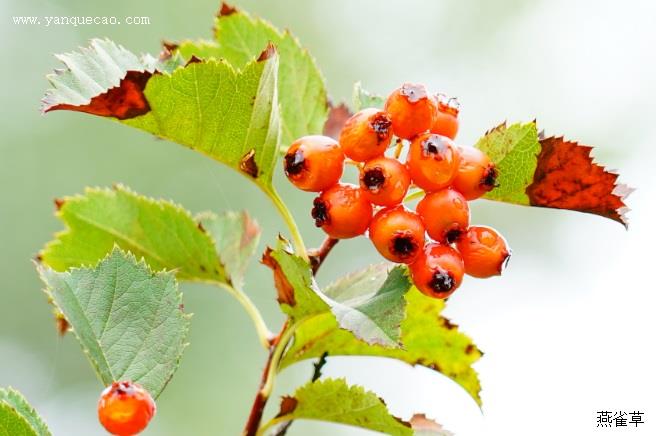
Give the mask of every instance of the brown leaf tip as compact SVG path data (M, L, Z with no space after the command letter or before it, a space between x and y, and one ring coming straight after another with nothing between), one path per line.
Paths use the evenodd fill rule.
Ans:
M60 211L65 204L65 200L64 199L56 198L54 200L54 204L57 211Z
M175 42L167 40L162 40L161 44L165 50L171 53L175 51L179 48L179 44Z
M200 63L203 61L195 55L192 55L190 59L186 62L185 67L191 64Z
M222 2L218 12L216 13L217 18L226 17L238 12L237 8L225 2Z
M298 404L298 400L296 398L289 396L283 396L281 400L280 411L276 417L280 417L288 415L293 413L296 408Z
M286 304L290 306L295 306L296 303L294 289L293 287L286 277L279 263L272 255L273 251L270 247L267 247L261 260L262 264L272 269L274 276L274 283L278 293L277 301L281 304Z
M262 62L267 60L276 55L277 51L275 45L270 41L269 41L265 49L262 51L257 60L257 62Z
M257 178L259 174L259 169L255 159L255 149L251 149L245 154L241 158L239 166L241 171L247 174L253 178Z
M410 420L410 424L413 430L420 432L426 432L428 433L433 432L441 434L447 436L447 435L454 436L451 432L445 430L442 425L438 424L435 420L429 418L423 413L413 415Z
M323 132L324 136L329 136L335 139L338 139L343 128L347 120L353 115L346 104L342 103L335 105L332 102L328 101L328 109L329 107L328 117L324 125Z
M62 313L56 313L55 315L55 319L56 329L58 333L59 336L62 337L69 331L70 331L71 326L70 325Z

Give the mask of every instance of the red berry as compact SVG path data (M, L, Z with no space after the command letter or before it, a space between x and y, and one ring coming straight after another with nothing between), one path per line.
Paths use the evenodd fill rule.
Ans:
M284 159L284 165L285 173L290 181L298 188L305 191L319 192L337 184L343 172L344 155L338 143L330 137L316 135L300 137L289 148Z
M458 115L459 113L459 104L456 98L447 99L447 97L442 94L438 94L436 98L437 100L438 111L434 122L430 130L434 133L454 139L458 133L459 127Z
M463 194L463 196L469 200L473 200L480 197L496 187L496 181L498 172L494 164L484 152L474 147L460 147L459 151L461 158L459 167L455 178L453 182L453 187Z
M413 281L418 290L429 297L440 298L446 298L454 292L461 284L464 273L464 268L463 261L459 253L449 246L436 243L431 243L427 245L414 263L410 265L410 269Z
M392 130L392 122L390 116L384 111L373 108L368 108L360 111L347 120L341 132L339 142L346 156L356 161L361 162L383 155L390 144L393 135Z
M400 163L398 160L384 157L378 157L367 162L360 171L360 185L367 198L374 204L384 206L393 206L401 203L405 196L411 182L409 173L406 166Z
M156 411L156 406L154 401L150 395L144 388L137 384L129 381L122 381L113 383L102 392L98 405L98 414L100 422L110 434L123 436L134 435L139 433L144 430Z
M421 84L405 83L399 88L392 92L386 101L385 105L385 109L391 117L394 134L399 137L405 139L411 139L417 135L429 130L433 124L437 113L437 105L435 101L429 94L425 86Z
M374 217L369 228L369 236L374 245L381 255L392 262L403 263L409 263L413 262L422 249L425 241L425 230L421 219L414 213L405 209L402 205L392 208L384 209L377 213Z
M455 177L458 169L459 161L459 153L454 143L448 137L430 133L426 133L415 138L411 143L408 155L408 166L412 179L417 186L429 192L435 191L449 186Z
M363 234L367 229L372 218L373 210L371 203L366 198L361 190L352 184L338 184L323 192L314 201L314 206L311 213L317 227L321 227L330 237L338 239L347 239Z
M472 276L480 278L485 278L501 274L510 257L511 252L502 236L495 230L489 227L481 226L471 226L467 232L456 244L456 246L464 261L466 273Z
M427 194L417 205L417 213L421 216L429 236L439 242L448 244L457 241L467 229L469 225L469 207L465 198L458 192L449 188Z

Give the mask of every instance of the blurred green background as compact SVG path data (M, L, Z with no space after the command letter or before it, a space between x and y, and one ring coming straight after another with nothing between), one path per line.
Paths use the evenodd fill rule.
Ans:
M383 95L404 81L420 81L460 99L462 106L460 142L469 144L501 120L526 121L537 118L548 134L563 134L597 146L595 157L612 168L621 168L624 181L640 188L631 198L631 230L627 233L616 223L589 215L478 202L473 207L474 222L496 226L511 243L515 255L505 277L487 281L468 279L446 311L487 353L477 365L483 384L484 415L459 387L437 374L395 362L355 358L331 359L325 373L363 384L385 397L392 411L407 418L414 411L426 412L459 435L532 434L594 434L597 410L642 410L649 422L633 433L653 435L655 377L653 255L656 186L654 182L656 81L654 3L649 1L451 1L245 0L236 4L296 34L319 62L333 100L349 99L353 82L361 79L366 88ZM48 85L43 76L59 65L51 54L73 50L93 37L108 37L136 52L158 53L160 39L209 37L217 1L119 0L109 2L34 0L0 0L2 66L0 75L0 386L12 385L25 393L48 421L55 435L103 435L95 416L95 402L101 388L73 336L57 338L50 310L30 260L62 225L53 216L53 198L81 192L85 186L106 186L119 181L143 194L173 199L194 212L248 209L264 228L262 247L287 231L266 198L237 174L196 153L104 119L76 113L39 114L39 101ZM201 286L183 285L186 309L194 314L190 343L178 372L158 403L158 416L145 435L236 435L242 429L265 357L246 315L227 294ZM340 243L318 278L322 285L346 272L380 259L365 240ZM149 16L151 25L42 26L13 24L12 16ZM268 270L254 262L246 288L273 328L281 323ZM277 184L293 210L311 247L323 239L308 217L311 196L294 190L279 176ZM368 432L335 425L299 422L289 434L358 435ZM310 377L310 364L285 371L277 391L287 393Z

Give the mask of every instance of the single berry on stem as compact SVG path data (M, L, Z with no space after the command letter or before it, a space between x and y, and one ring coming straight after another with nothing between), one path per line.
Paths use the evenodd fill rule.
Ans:
M464 273L464 268L463 261L459 253L448 245L444 245L437 243L429 243L410 267L413 282L419 291L430 297L443 299L451 295L460 285L462 281Z
M492 228L484 226L471 226L465 235L456 243L456 247L462 256L465 267L465 272L472 276L480 278L486 278L501 274L510 259L511 252L505 240L497 231Z
M290 146L284 158L284 168L287 178L299 189L312 192L320 192L336 184L342 176L343 171L344 155L339 145L334 139L319 135L312 135L299 138Z
M362 235L367 229L372 219L373 209L371 204L358 187L350 184L338 184L323 192L314 201L311 214L315 221L315 225L322 228L326 234L335 239L347 239Z
M407 165L412 179L416 185L428 192L439 190L448 187L456 176L460 159L458 149L451 139L440 135L430 133L426 133L419 136L413 140L410 146Z
M398 160L384 157L378 157L367 162L360 170L360 186L367 198L374 204L382 206L392 206L400 204L403 200L407 192L411 182L410 175L406 166L399 162Z
M144 430L156 412L156 406L154 401L150 395L144 388L137 384L129 381L122 381L113 383L102 392L98 405L98 415L100 422L107 431L113 435L124 436L134 435L139 433Z
M404 139L411 139L417 135L429 130L433 124L437 113L437 103L429 94L424 84L404 83L401 87L395 90L390 94L385 103L385 109L389 114L392 120L392 127L395 135Z
M424 245L425 239L425 231L424 226L419 216L401 206L385 209L378 212L374 217L369 228L369 236L376 248L383 257L393 262L402 263L412 263L420 253Z
M457 190L462 193L467 200L473 200L478 198L495 188L497 184L498 171L487 155L477 148L468 146L459 147L460 157L461 157L459 167L455 178L453 182L453 187Z
M455 139L459 129L459 122L458 118L459 112L459 104L456 98L448 98L443 94L438 94L436 97L438 110L435 120L430 130L433 133L448 137L451 139Z
M368 108L360 111L355 114L347 120L340 134L339 142L345 155L355 161L359 162L363 162L383 155L390 145L393 134L392 131L392 122L390 116L384 111L373 108Z
M416 211L422 219L426 228L428 235L436 241L446 244L455 243L467 231L470 216L468 204L466 200L460 193L450 188L446 188L426 195L417 205Z

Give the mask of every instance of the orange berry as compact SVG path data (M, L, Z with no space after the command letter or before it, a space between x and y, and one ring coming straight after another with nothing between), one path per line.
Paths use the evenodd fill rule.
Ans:
M404 83L401 87L392 92L385 102L385 109L389 114L392 120L392 125L395 136L405 139L411 139L417 135L429 130L433 124L437 113L437 105L434 99L429 94L425 86L421 84L408 83Z
M374 217L369 228L369 236L374 245L381 255L392 262L403 263L409 263L413 262L422 249L424 244L425 236L425 230L421 219L414 213L405 209L402 205L392 208L384 209L378 212Z
M495 230L489 227L483 226L471 226L467 232L456 244L456 246L464 261L465 269L466 273L472 276L480 278L485 278L501 274L511 255L511 251L503 237Z
M373 209L371 203L366 198L361 190L352 184L338 184L323 192L314 201L311 214L315 221L315 225L322 228L330 237L337 239L348 239L363 234L367 229L372 219Z
M362 109L347 120L341 132L339 142L345 155L355 161L362 162L375 158L384 154L391 142L392 136L392 122L389 115L384 111L373 108Z
M439 242L446 244L456 242L467 229L469 224L469 207L465 198L458 192L450 188L446 188L426 195L418 204L416 209L423 221L429 236Z
M284 159L284 169L288 179L298 188L305 191L318 192L329 188L337 183L341 177L343 172L344 155L339 145L334 139L319 135L312 135L299 138L289 147Z
M436 243L431 243L426 245L424 249L415 262L410 267L413 282L419 291L430 297L443 299L451 295L460 285L462 281L464 273L464 268L463 261L459 253L449 246Z
M495 188L498 174L496 167L485 153L474 147L465 146L460 148L460 162L458 170L453 182L453 187L457 190L462 193L467 200L473 200L478 198Z
M458 118L459 110L459 104L456 98L447 99L447 97L442 94L436 95L438 111L435 120L430 130L433 133L448 137L451 139L455 139L459 129L459 122Z
M144 430L156 412L156 406L154 401L150 395L144 388L137 384L127 381L122 381L113 383L102 392L98 405L98 415L100 422L107 431L113 435L126 436L137 434Z
M407 163L412 179L416 185L428 192L436 191L449 186L455 177L458 169L459 161L459 153L455 145L452 140L444 136L430 133L426 133L419 136L413 140L410 146Z
M360 186L367 198L374 204L384 206L393 206L402 202L407 192L411 182L409 173L407 167L395 159L383 157L378 157L367 162L360 171Z

